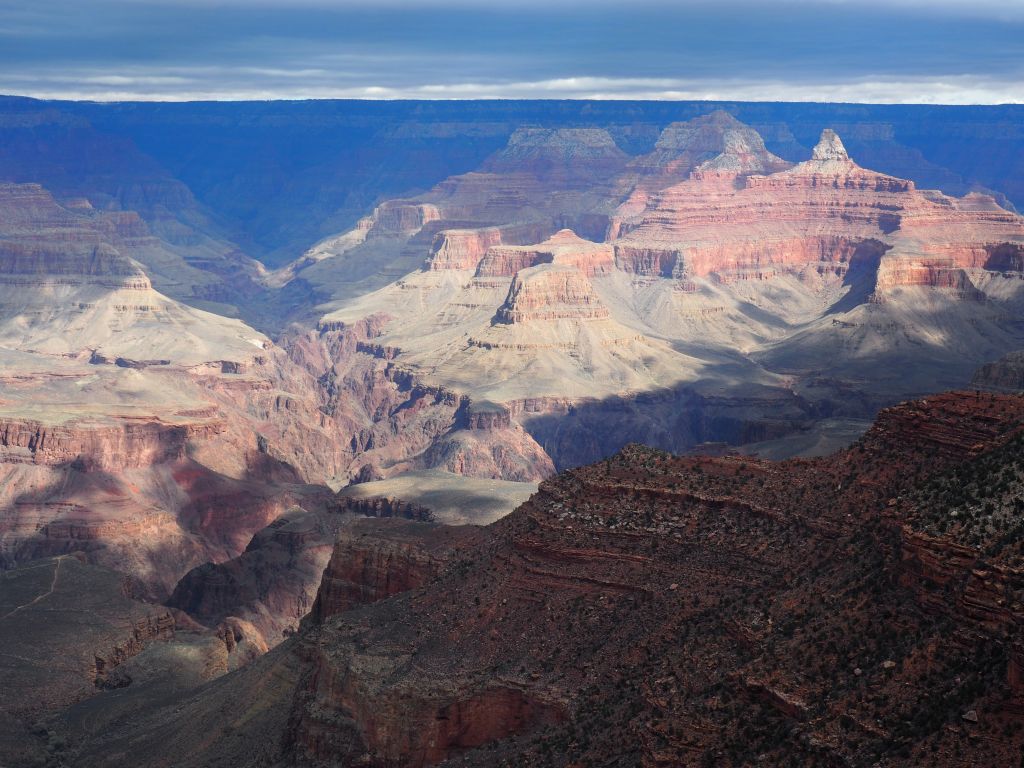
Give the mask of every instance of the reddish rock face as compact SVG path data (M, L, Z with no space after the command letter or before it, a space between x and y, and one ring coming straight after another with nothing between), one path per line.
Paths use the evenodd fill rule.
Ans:
M452 269L457 270L474 270L488 248L502 243L502 232L497 228L473 230L444 230L436 236L430 257L427 263L428 268L435 271Z
M543 239L550 230L548 225L541 223L533 223L471 229L445 229L435 235L430 255L426 261L425 268L432 271L455 270L475 270L489 249L503 244L513 246L517 244L532 243Z
M533 246L510 246L489 248L486 255L479 262L476 277L511 277L523 269L541 264L550 263L575 267L589 277L610 274L614 266L612 248L605 244L592 243L579 237L570 230L562 229L543 242Z
M392 235L406 233L415 233L424 227L427 223L438 220L440 216L439 211L434 206L398 200L385 202L375 210L373 216L374 226L369 230L368 237Z
M1023 538L995 535L1000 507L1018 491L1024 472L1010 479L1024 435L1024 397L950 393L887 409L859 443L833 456L775 463L738 456L677 458L636 445L605 461L554 477L512 515L456 544L450 529L393 522L340 540L318 599L321 610L294 641L269 654L277 669L299 665L268 705L290 707L290 719L275 732L250 734L281 762L427 766L453 760L470 765L566 763L680 765L718 761L727 766L798 761L858 765L863 755L885 766L940 764L1004 765L1019 754L1021 743L1019 572ZM946 482L987 489L997 509L984 529L955 522L942 534L928 533L946 504L932 494ZM188 764L228 757L214 739L193 739L191 703L171 716ZM98 755L129 733L144 753L155 714L143 713L117 733L96 735L82 755ZM226 703L250 689L262 672L243 670L211 695ZM977 545L958 540L976 529L989 531ZM987 477L1007 477L1003 490Z
M310 615L310 621L320 622L358 606L372 603L428 584L450 563L481 538L480 530L469 527L450 527L391 518L387 519L356 521L342 529L335 543Z
M33 463L48 466L75 465L79 469L112 472L184 459L187 440L209 440L224 431L223 420L214 418L205 422L171 425L158 423L124 424L95 429L51 426L37 422L14 420L0 422L0 447L13 461L20 454Z
M296 506L287 510L254 535L241 555L217 564L205 562L182 576L166 604L184 612L197 621L224 634L228 625L247 643L245 652L251 656L275 645L298 628L300 621L309 613L315 617L340 611L421 585L435 575L451 546L442 549L433 538L421 535L426 543L422 551L411 545L394 557L373 550L375 530L402 530L402 524L411 524L413 531L433 529L425 521L432 517L428 509L400 501L380 498L338 500L311 512ZM328 586L347 577L350 584L361 584L342 596ZM351 561L332 554L344 541L352 542ZM378 559L380 582L375 582L370 561ZM408 555L408 563L400 576L397 561ZM366 561L363 573L355 564ZM384 539L385 550L394 542ZM225 635L229 653L234 649Z
M727 283L739 279L766 279L781 273L825 268L841 279L858 249L869 243L878 243L882 255L876 290L916 285L952 290L967 299L978 295L964 269L980 269L993 262L993 242L1004 242L1000 254L1015 248L1024 236L1022 221L983 195L970 195L960 201L938 193L916 191L913 183L860 168L850 159L837 134L826 129L810 160L794 167L767 174L694 172L687 180L667 188L646 201L643 211L630 215L630 204L623 205L616 251L618 266L628 272L673 278L714 277ZM1009 265L1013 257L1001 259Z
M404 600L380 605L370 621L391 620L392 652L374 649L364 614L337 615L309 634L309 663L316 667L314 698L295 733L295 749L307 759L325 758L358 732L362 748L380 765L398 755L418 766L456 757L480 766L509 750L522 764L541 764L568 718L571 732L592 734L555 749L560 758L611 764L626 750L639 750L645 760L677 764L721 748L743 726L761 754L794 754L805 749L786 739L780 748L759 742L761 729L811 721L820 741L842 722L871 723L872 727L847 729L847 740L816 748L836 756L896 737L902 702L917 705L923 690L1003 669L1012 688L1017 668L966 664L980 644L997 660L1012 652L999 640L1018 626L1012 608L998 608L1007 593L1005 569L978 569L978 550L936 540L929 557L909 527L892 539L888 498L961 465L992 455L1024 428L1024 400L961 393L886 410L861 443L829 459L774 464L741 458L676 459L640 448L543 484L539 495L493 528L494 544L465 550L457 558L479 564L447 575ZM962 710L978 706L1001 723L1019 717L1011 699L975 687L975 698L952 704L947 717L959 727ZM892 757L886 765L914 764L917 755L952 751L956 733L932 724L911 740L908 760ZM895 611L920 639L884 646L874 617ZM1017 747L1010 728L1002 736L967 748L977 761L995 760ZM913 562L925 562L937 589L909 594L900 588ZM457 703L440 706L421 691L439 691L420 670L446 669L444 695ZM525 701L572 701L569 711L548 710L544 719L522 713ZM421 726L407 707L410 692L442 725ZM518 690L514 706L480 680L514 680ZM873 709L861 686L886 691L888 704ZM417 661L396 679L394 664L410 652ZM486 691L462 699L459 679ZM725 764L744 765L743 747ZM331 726L351 715L356 726ZM802 531L796 539L783 533L793 525ZM944 622L953 621L959 634L951 636ZM487 749L473 751L476 733ZM448 597L453 588L463 598L454 604ZM710 690L724 691L707 706ZM465 737L453 739L451 721ZM607 721L592 713L611 709ZM505 732L491 728L498 716ZM523 736L546 726L542 736Z

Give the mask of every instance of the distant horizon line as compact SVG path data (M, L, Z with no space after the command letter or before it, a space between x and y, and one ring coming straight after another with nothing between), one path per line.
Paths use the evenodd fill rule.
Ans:
M463 97L345 96L325 96L223 97L189 98L134 96L127 98L108 98L43 95L24 93L0 93L0 99L25 99L33 101L107 105L130 104L218 104L340 102L397 103L568 102L646 103L769 104L812 104L819 105L889 107L938 107L961 108L988 107L1024 107L1024 101L988 102L884 101L821 100L807 99L761 99L720 97L693 98L602 96L524 97L496 96Z

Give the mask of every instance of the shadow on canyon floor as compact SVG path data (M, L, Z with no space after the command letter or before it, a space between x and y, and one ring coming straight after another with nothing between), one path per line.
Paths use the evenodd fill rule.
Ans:
M629 443L640 443L676 453L683 452L703 443L727 443L735 445L777 439L809 428L816 420L841 415L862 417L865 407L830 400L826 397L813 402L788 390L763 386L748 386L714 395L699 391L700 382L631 395L613 397L575 404L562 411L524 418L524 427L552 458L559 471L597 461L613 454Z

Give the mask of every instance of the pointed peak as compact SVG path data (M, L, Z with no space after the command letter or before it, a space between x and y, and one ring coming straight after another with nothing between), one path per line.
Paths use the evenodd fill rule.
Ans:
M850 158L841 140L834 130L825 128L809 159L781 173L791 177L842 177L860 185L870 184L879 190L896 191L906 191L914 188L913 182L868 169L863 168Z
M812 160L819 161L850 161L849 156L839 136L831 128L826 128L822 132L819 140L812 153Z

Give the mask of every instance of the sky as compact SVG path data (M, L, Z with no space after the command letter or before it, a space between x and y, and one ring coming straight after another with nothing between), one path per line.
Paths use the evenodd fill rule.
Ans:
M974 104L1024 103L1024 0L489 0L0 0L0 93L64 99L141 100L360 98L539 98L684 99Z

